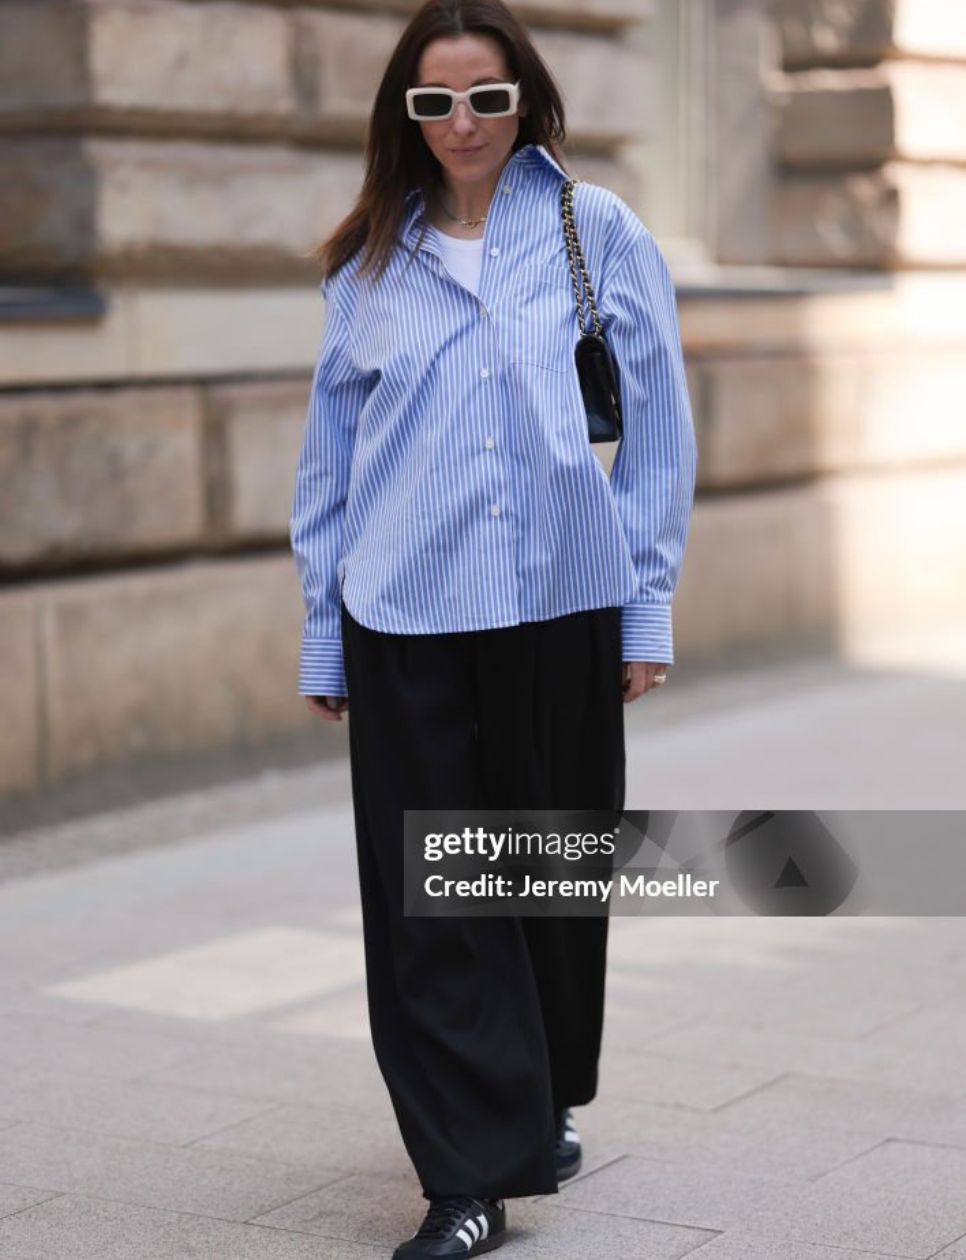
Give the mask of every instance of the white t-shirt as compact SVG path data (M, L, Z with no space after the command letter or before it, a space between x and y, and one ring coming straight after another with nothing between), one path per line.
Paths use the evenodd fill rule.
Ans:
M438 229L433 227L442 255L445 266L452 276L477 296L479 292L479 284L482 262L483 238L473 239L456 238Z

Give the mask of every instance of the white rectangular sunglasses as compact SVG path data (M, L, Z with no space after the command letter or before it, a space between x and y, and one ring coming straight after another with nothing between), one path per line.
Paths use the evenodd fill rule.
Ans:
M473 113L480 117L498 117L510 115L516 112L519 100L520 86L519 81L515 83L498 83L477 85L464 92L457 92L444 87L421 87L411 88L406 91L407 112L411 119L422 121L447 119L452 115L458 102L465 101Z

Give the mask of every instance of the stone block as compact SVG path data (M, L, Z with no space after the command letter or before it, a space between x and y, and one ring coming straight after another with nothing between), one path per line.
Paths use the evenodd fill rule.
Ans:
M705 384L700 428L699 488L726 488L844 470L938 462L966 462L966 434L949 400L966 392L966 364L960 354L910 351L906 354L854 354L706 360L701 366Z
M368 119L377 86L403 26L403 20L387 15L301 10L296 13L297 33L296 44L300 107L298 128L310 134L357 136ZM569 135L578 142L625 139L632 134L645 112L646 66L639 53L607 36L588 32L534 29L534 42L563 90Z
M319 344L324 308L318 289L319 270L311 280L294 284L197 284L105 283L102 288L107 310L101 318L89 321L12 322L5 325L0 343L0 386L20 388L59 384L79 385L114 380L133 382L159 379L267 374L301 374L311 370Z
M712 496L698 500L692 517L686 554L674 602L675 655L679 659L702 659L760 653L766 645L825 644L836 615L834 588L829 576L833 567L831 531L813 491L798 486L743 496Z
M653 14L654 0L520 0L512 6L516 16L526 23L532 20L541 25L558 25L579 28L617 29L647 21ZM422 0L341 0L340 8L370 14L375 10L381 13L389 10L407 18L420 7ZM268 0L282 8L296 6L307 9L319 8L330 4L332 0Z
M695 659L742 655L760 661L763 652L787 652L794 647L833 647L838 640L891 626L896 631L966 619L966 585L961 578L966 547L966 472L960 467L834 477L815 483L745 494L699 498L691 523L688 545L674 607L676 656Z
M775 261L783 265L870 267L938 267L966 265L966 169L949 164L923 166L892 161L877 170L845 174L794 174L777 182L773 219Z
M52 583L43 593L45 667L48 680L48 757L50 778L138 755L183 754L190 750L244 743L309 726L311 716L296 695L297 658L304 609L291 556L286 554L255 559L192 563L170 569Z
M102 126L132 130L176 129L207 133L262 134L289 130L296 106L295 87L290 70L292 29L290 16L269 6L222 1L201 5L170 0L42 0L0 5L0 125L65 126L71 131Z
M607 187L620 196L632 207L641 203L641 187L639 178L631 164L605 156L588 152L569 153L565 155L563 164L570 175Z
M514 12L524 21L536 20L544 22L576 27L600 28L616 28L642 23L653 15L653 0L521 0L514 7ZM418 0L410 0L412 8L418 7Z
M311 377L300 380L268 381L209 386L206 391L208 441L209 497L216 536L230 538L286 538L294 491L294 476L299 454L309 398Z
M358 154L325 153L261 144L240 145L108 137L86 138L17 137L0 140L0 205L6 229L0 244L0 267L10 276L77 278L130 275L197 281L205 278L257 280L307 278L316 274L304 255L347 213L361 180Z
M797 167L846 166L868 165L897 158L925 161L966 161L966 135L960 121L966 116L966 66L891 62L872 69L807 71L786 77L777 115L777 142L779 155L786 164Z
M397 5L395 13L370 4L340 9L295 5L247 4L224 0L202 4L173 0L15 0L0 9L0 129L23 127L75 131L97 129L206 135L313 135L361 140L380 78L413 6ZM626 90L634 91L639 77L625 71L630 52L612 39L613 32L646 16L635 0L599 0L582 6L565 0L533 0L520 15L537 17L536 38L548 41L553 67L577 92L577 130L596 131L601 108L622 133L628 131L627 116L616 107ZM621 86L616 93L601 90L612 83L616 67ZM585 107L588 95L596 98L596 110ZM606 73L596 73L603 59Z
M107 554L121 555L174 548L199 541L204 529L204 507L200 396L196 388L171 386L159 388L115 388L8 394L0 397L0 565L19 566Z
M60 0L11 0L0 7L0 124L5 129L18 122L38 119L49 111L64 115L88 102L89 86L85 53L87 41L89 12L85 6Z
M37 601L35 591L8 590L0 593L0 693L3 697L3 721L0 725L0 793L32 789L40 786L42 686L36 639Z
M901 54L913 57L932 57L952 60L966 58L966 8L945 0L839 0L776 0L774 11L781 37L785 65L854 64L871 64L891 55Z
M295 66L299 106L297 127L308 135L341 133L354 138L358 137L371 112L376 91L394 47L405 23L402 17L383 12L358 12L305 8L297 8L293 13Z
M829 481L822 491L828 521L835 541L835 565L825 578L837 601L837 625L847 632L888 627L913 627L962 620L966 615L966 587L963 558L966 553L966 469L955 467Z
M642 54L635 49L607 38L561 31L533 31L535 46L548 65L561 90L566 111L568 135L577 143L587 140L602 143L628 141L637 134L647 114L648 64Z

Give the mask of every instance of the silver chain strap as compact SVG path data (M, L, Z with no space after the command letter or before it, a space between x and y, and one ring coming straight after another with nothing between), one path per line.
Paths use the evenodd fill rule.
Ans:
M569 265L577 309L580 331L583 336L588 332L577 273L578 266L593 321L593 331L597 336L602 336L602 326L597 309L593 290L576 230L573 211L574 184L585 181L575 178L564 182L561 188L561 207L565 237L568 251Z

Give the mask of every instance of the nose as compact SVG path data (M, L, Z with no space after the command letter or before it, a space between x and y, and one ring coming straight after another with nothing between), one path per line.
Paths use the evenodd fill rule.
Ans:
M462 135L470 133L476 129L476 120L467 102L457 102L452 119L452 129Z

